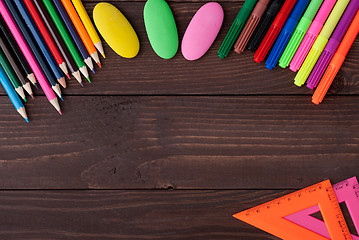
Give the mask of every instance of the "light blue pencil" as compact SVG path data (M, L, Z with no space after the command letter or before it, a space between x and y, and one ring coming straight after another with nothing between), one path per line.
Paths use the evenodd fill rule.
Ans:
M23 104L18 95L11 84L10 81L5 73L5 72L1 66L0 67L0 82L9 97L15 108L22 117L29 123L25 108Z

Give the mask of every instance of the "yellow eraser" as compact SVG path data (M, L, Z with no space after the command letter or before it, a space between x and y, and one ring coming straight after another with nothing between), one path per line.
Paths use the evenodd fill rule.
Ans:
M93 18L96 26L98 30L104 39L111 48L119 55L126 58L131 58L135 57L138 53L140 47L139 40L135 31L129 22L123 14L114 6L108 3L102 2L96 5L93 11Z

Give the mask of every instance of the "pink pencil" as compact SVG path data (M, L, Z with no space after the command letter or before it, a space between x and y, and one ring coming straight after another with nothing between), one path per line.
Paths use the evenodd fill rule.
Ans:
M12 16L6 6L3 0L0 0L0 12L14 37L24 55L35 75L38 81L46 96L49 101L61 115L61 110L57 98L44 75L38 63L32 53L14 20Z

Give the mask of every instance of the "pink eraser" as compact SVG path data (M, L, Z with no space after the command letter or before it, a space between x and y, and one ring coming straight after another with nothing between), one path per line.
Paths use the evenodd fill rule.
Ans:
M188 60L196 60L203 56L208 50L211 46L216 38L222 25L224 14L222 7L218 3L214 2L209 2L201 7L196 13L193 17L188 26L186 30L182 40L182 44L181 48L183 56Z

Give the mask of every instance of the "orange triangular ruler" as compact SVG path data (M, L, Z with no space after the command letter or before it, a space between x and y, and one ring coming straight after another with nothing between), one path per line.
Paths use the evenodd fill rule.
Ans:
M307 229L284 218L289 215L313 206L318 205L332 240L352 240L350 233L342 213L332 186L329 180L324 181L282 197L255 207L233 215L236 218L263 230L282 239L289 240L328 240L328 238Z

